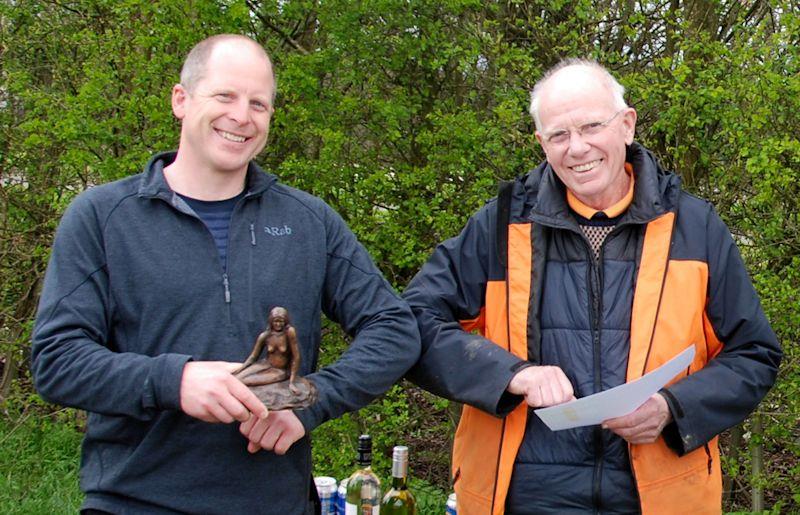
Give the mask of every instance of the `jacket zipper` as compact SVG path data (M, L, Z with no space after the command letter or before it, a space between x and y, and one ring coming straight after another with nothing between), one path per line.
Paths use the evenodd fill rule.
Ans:
M227 261L224 267L218 255L217 259L222 269L222 280L224 291L224 302L227 308L229 334L234 334L231 301L232 297L231 293L229 277L227 273L227 262L230 262L231 254L231 230L234 226L233 219L234 215L239 208L246 200L249 193L240 199L236 204L231 212L227 248ZM211 240L211 243L216 251L216 245L211 232L200 217L191 210L182 209L177 200L179 196L173 192L170 198L159 197L177 211L197 219L202 225ZM255 245L255 240L254 225L250 224L251 245Z
M223 267L222 275L224 290L224 300L227 307L228 323L228 329L229 335L234 335L235 333L231 302L232 300L229 277L227 272L230 261L233 254L231 246L232 232L235 226L234 221L234 217L245 201L246 196L238 200L231 211L229 223L228 238L226 245L227 249L227 255L226 262Z
M595 393L601 391L602 381L600 361L601 355L600 329L602 316L602 301L601 297L602 287L602 258L604 245L601 245L599 256L595 259L594 252L582 231L581 235L589 257L589 276L590 307L593 350L593 380ZM593 504L597 513L601 499L600 494L602 475L603 456L604 452L603 433L600 426L595 426L593 430L593 443L595 451L595 460L593 473L592 490Z
M224 297L226 305L231 303L231 295L229 287L229 281L227 273L223 272L222 276L223 280L224 290Z
M254 256L256 244L255 229L255 224L251 222L249 226L250 234L250 247L248 267L248 305L250 306L249 313L249 322L252 324L255 320L255 312L256 308L254 300L253 287L253 270Z

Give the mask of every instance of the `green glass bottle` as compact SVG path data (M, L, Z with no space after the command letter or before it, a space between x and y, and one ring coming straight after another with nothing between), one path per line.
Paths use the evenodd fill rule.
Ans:
M358 443L358 461L359 469L350 476L347 483L347 491L345 501L345 515L380 515L380 480L371 469L372 453L372 443L370 435L360 435Z
M416 504L415 499L412 493L408 488L408 447L404 446L395 446L393 449L392 472L392 488L387 492L382 501L380 511L380 515L416 515Z

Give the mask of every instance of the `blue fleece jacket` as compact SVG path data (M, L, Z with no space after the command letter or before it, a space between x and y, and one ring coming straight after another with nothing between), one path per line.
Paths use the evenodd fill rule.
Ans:
M162 169L174 159L174 153L154 155L143 173L85 191L68 207L57 232L39 306L33 339L32 369L36 387L45 400L90 411L81 464L81 486L87 497L84 506L119 513L307 513L311 470L310 442L308 436L295 443L284 457L263 451L250 456L237 424L210 424L189 417L178 409L182 368L188 360L244 361L257 335L264 329L268 312L274 306L286 306L297 332L302 359L301 373L317 384L320 398L311 408L295 411L308 433L325 421L361 407L390 387L417 360L420 350L417 326L409 309L390 287L341 218L319 198L283 185L253 164L249 166L245 195L232 211L226 270L222 265L213 238L203 223L165 181ZM336 363L317 372L322 312L353 337L349 348Z

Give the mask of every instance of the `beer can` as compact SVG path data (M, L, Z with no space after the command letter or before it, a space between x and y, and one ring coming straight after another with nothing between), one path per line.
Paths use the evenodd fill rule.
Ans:
M321 503L321 515L336 515L336 496L337 492L336 487L336 479L332 477L322 476L313 478Z
M448 497L446 504L446 515L457 515L456 500L456 493L451 493Z
M337 492L336 503L336 515L345 515L345 503L346 499L348 478L340 480Z

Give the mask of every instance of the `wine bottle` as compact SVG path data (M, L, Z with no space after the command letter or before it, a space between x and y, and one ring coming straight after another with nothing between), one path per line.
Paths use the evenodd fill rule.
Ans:
M345 515L380 515L380 480L371 469L372 455L372 441L370 435L360 435L358 443L358 463L359 469L350 476L347 483L347 491L345 501Z
M404 446L396 446L393 448L392 471L392 487L386 494L383 499L381 504L380 515L416 515L416 504L414 496L408 488L408 447Z

